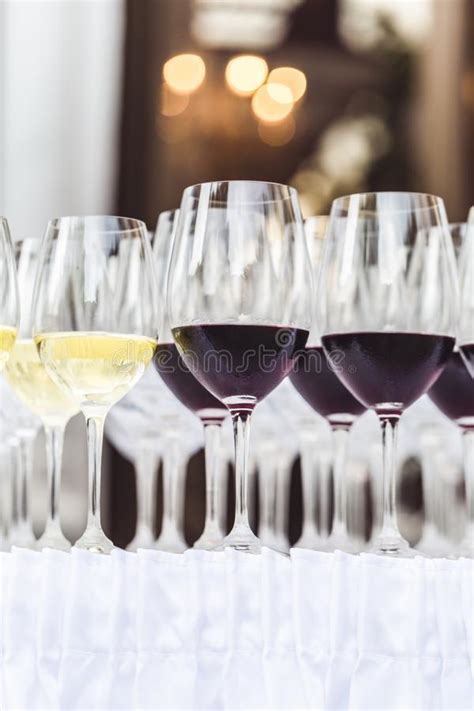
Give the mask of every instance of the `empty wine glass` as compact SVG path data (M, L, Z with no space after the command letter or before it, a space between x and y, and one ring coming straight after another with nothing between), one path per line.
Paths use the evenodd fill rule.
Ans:
M8 359L15 342L20 314L20 305L18 291L16 267L11 236L6 218L0 217L0 372Z
M324 253L317 304L324 349L333 362L338 376L351 393L366 407L374 409L379 418L383 436L384 458L384 520L373 552L398 556L412 556L413 552L398 530L395 499L396 439L398 422L404 410L432 386L448 360L453 348L457 311L455 258L443 201L435 196L410 193L368 193L339 198L333 203Z
M206 481L206 515L204 529L201 536L194 544L194 548L211 550L221 543L224 537L224 533L221 528L219 506L220 499L219 484L221 466L219 461L222 423L228 414L227 408L204 387L187 368L182 359L173 340L170 328L167 310L165 306L166 282L175 231L179 213L178 209L159 214L153 245L158 282L162 295L162 312L160 320L159 341L154 361L155 366L163 381L177 399L199 418L204 429Z
M49 375L80 408L86 420L88 440L89 488L89 510L86 530L75 546L100 553L108 553L114 546L102 530L100 515L101 464L104 422L110 407L127 393L141 377L154 354L157 322L156 311L157 292L150 242L144 223L128 218L105 216L60 217L49 222L42 245L33 300L35 306L34 323L34 338L41 359Z
M331 534L321 545L322 550L332 551L337 549L356 554L357 550L348 533L347 526L347 511L346 468L349 433L358 416L365 411L364 405L355 398L340 381L331 363L326 359L321 342L321 335L317 323L313 320L312 328L305 348L296 360L290 379L294 387L312 408L320 415L326 418L331 428L334 445L333 476L334 494L334 516ZM326 216L308 218L305 223L305 229L314 278L316 285L319 277L323 247L327 232L329 220Z
M296 191L286 186L271 183L244 181L222 181L188 187L183 194L171 260L168 287L168 305L172 334L187 367L208 390L230 410L234 425L235 447L236 514L233 528L222 546L252 553L260 553L261 543L249 526L247 503L248 453L250 419L255 406L278 385L291 369L295 354L306 342L311 319L311 277L301 214Z

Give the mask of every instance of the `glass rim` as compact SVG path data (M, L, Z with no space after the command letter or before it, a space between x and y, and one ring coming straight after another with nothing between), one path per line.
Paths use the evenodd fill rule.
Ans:
M381 213L390 214L402 214L408 211L414 212L444 209L444 201L442 197L433 194L413 191L370 191L343 195L334 199L331 208L331 217L334 212L347 210L352 199L357 198L363 199L374 198L377 196L401 196L415 198L426 198L432 204L415 206L408 208L388 207L384 207L380 209L360 208L358 212L358 216L367 216L376 215Z
M62 222L77 220L82 222L85 226L87 222L92 223L96 221L105 220L114 220L127 222L136 226L126 228L106 229L96 229L103 234L124 234L137 232L140 233L144 232L148 235L148 229L145 222L137 218L105 214L101 215L68 215L52 218L48 222L46 233L50 230L59 231Z
M224 180L208 181L191 185L185 188L183 192L183 198L199 200L200 194L194 195L193 191L198 189L201 194L202 189L209 186L227 186L231 184L236 184L252 186L265 186L280 189L286 191L288 195L274 198L264 198L256 200L246 200L241 203L250 205L275 203L298 198L298 190L292 186L286 184L273 181L255 180L247 180L237 179L235 180ZM217 205L221 204L224 205L228 204L226 200L220 200L216 198L211 198L210 203Z
M465 222L462 221L458 222L448 222L448 227L451 231L451 229L468 228L473 227L473 223Z
M169 217L174 214L178 212L179 212L180 207L177 208L169 209L162 211L158 214L157 221L158 222L161 217Z

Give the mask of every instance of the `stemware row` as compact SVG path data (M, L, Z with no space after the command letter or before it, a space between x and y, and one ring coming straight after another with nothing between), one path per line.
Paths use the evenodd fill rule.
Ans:
M4 274L0 293L1 359L9 384L45 425L51 513L39 547L69 548L59 524L58 501L64 427L79 409L88 424L89 510L86 530L76 545L98 552L108 553L113 545L102 530L100 515L101 462L104 422L109 409L134 387L151 361L169 390L204 424L206 460L206 525L198 547L218 550L228 546L256 554L262 544L249 525L247 505L250 429L253 411L287 376L314 411L329 421L337 450L334 464L335 520L327 547L353 551L346 527L345 455L348 432L357 416L372 408L380 420L383 442L383 526L374 550L383 554L405 556L414 554L398 530L395 506L396 427L404 411L425 392L465 431L467 496L470 522L465 548L472 547L473 495L472 448L474 413L466 392L473 386L474 310L474 225L449 226L442 198L416 193L368 193L335 199L329 217L303 221L296 191L285 185L247 181L221 181L186 188L179 209L161 214L155 235L149 236L145 224L135 219L104 216L59 218L50 222L43 240L24 240L13 247L5 219L0 226L0 267ZM221 423L230 416L235 438L235 523L225 539L217 512Z

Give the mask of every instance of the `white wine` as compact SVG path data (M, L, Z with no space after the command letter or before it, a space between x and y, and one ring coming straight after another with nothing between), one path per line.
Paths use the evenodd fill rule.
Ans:
M4 367L9 358L11 352L15 343L17 333L16 329L12 327L4 326L0 325L0 372Z
M45 423L65 423L79 411L79 407L68 393L54 382L48 374L39 357L36 345L32 339L17 339L5 369L5 377L18 396L22 399L32 412L42 418Z
M156 343L153 339L142 336L101 332L62 332L39 334L35 339L41 359L50 374L57 383L68 389L77 403L83 408L88 407L108 408L126 394L139 379L152 359L156 348Z

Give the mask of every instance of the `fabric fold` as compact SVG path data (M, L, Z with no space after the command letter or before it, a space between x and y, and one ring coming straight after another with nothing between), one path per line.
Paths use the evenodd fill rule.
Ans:
M49 550L39 553L16 548L12 553L0 553L0 708L4 711L52 710L231 709L323 709L365 711L385 709L471 711L474 692L473 628L474 624L474 564L468 560L390 559L369 555L329 554L293 549L289 558L265 548L259 557L228 550L223 553L190 550L182 555L143 550L135 554L115 549L111 556L99 556L75 549L69 554Z

